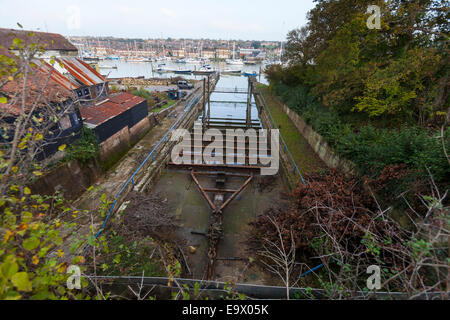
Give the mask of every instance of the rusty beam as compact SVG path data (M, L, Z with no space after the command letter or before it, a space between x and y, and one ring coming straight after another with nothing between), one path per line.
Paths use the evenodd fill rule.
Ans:
M196 171L195 174L198 175L214 176L218 174L220 172L200 172ZM240 174L230 173L226 172L225 174L226 176L235 177L243 177L247 178L249 176L246 174Z
M231 165L224 165L202 164L197 164L193 163L189 164L176 164L172 162L169 162L168 166L173 168L189 170L196 169L214 171L218 171L241 172L246 172L259 171L265 166L253 166Z
M203 196L207 201L209 205L213 211L216 211L217 209L213 202L211 201L209 197L201 186L198 180L195 175L194 171L191 171L191 176L193 180L199 189Z
M240 189L235 192L220 208L219 211L223 211L240 193L244 190L253 179L253 172L247 181L240 187Z
M202 189L206 192L219 193L217 194L224 193L229 193L233 194L238 191L236 190L223 189L211 188L204 188Z

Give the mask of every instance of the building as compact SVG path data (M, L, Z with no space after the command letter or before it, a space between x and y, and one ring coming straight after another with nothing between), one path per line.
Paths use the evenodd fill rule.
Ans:
M232 55L232 51L228 48L217 48L216 51L216 58L221 59L227 59L231 57Z
M207 58L212 59L216 58L216 54L214 50L203 50L203 57Z
M31 107L35 102L40 106L36 110L36 118L45 118L44 109L48 111L50 106L57 114L61 109L65 111L51 130L51 137L45 137L46 141L52 139L44 153L45 158L56 152L61 144L70 144L79 138L83 124L93 130L100 144L102 161L107 159L111 155L128 149L130 144L135 143L150 127L146 100L125 92L110 95L109 85L106 79L88 64L78 58L78 50L61 35L40 33L17 30L0 29L0 45L11 50L3 50L5 54L15 58L18 50L13 47L14 38L19 38L26 44L39 43L44 46L45 52L36 58L35 82L27 82L27 107ZM7 120L12 126L22 107L14 98L21 89L20 79L11 81L4 79L8 82L2 88L3 95L7 95L8 103L1 105L3 115L8 115L1 118ZM52 66L50 57L56 57L55 62Z
M94 131L97 138L100 143L108 142L109 139L119 133L119 141L121 136L125 138L127 146L130 142L134 142L140 137L147 126L148 118L148 109L146 100L126 92L117 93L109 95L108 98L96 104L80 108L83 119L86 126ZM126 132L121 132L125 129Z
M266 54L264 51L257 49L240 49L240 57L248 61L251 61L256 62L265 60L266 56Z
M117 94L111 94L107 80L88 64L77 58L68 57L57 59L57 69L70 83L71 90L75 93L83 123L88 128L93 130L100 145L100 155L102 160L106 160L110 155L127 150L130 144L133 144L138 141L140 137L150 129L150 123L148 117L148 108L146 100L126 92L122 92Z
M32 43L38 43L43 47L44 53L38 55L39 58L61 57L70 56L78 56L78 51L76 47L61 35L53 33L49 33L30 31L0 28L0 45L14 53L17 53L17 49L13 48L13 42L15 38L21 39L26 46Z
M66 78L51 68L52 67L45 63L41 66L37 65L33 72L33 76L28 79L26 87L25 104L25 113L36 119L36 127L40 127L38 123L44 119L52 116L56 113L59 120L43 131L44 137L42 141L41 149L36 158L41 160L49 157L56 153L59 147L64 144L69 145L80 138L83 124L80 112L78 106L74 101L74 95ZM0 104L3 125L6 135L2 135L3 142L9 142L13 135L15 122L23 111L22 106L22 98L24 95L22 91L23 83L23 78L20 77L7 82L1 89L1 95L7 96L7 104ZM48 73L52 70L51 74Z

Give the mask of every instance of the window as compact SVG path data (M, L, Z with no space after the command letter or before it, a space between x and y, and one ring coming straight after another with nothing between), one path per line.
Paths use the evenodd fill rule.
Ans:
M70 115L70 117L72 121L73 126L75 126L79 125L79 121L78 116L76 113L74 113Z

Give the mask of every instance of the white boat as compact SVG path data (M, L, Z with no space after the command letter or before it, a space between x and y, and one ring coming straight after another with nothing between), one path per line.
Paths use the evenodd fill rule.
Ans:
M202 67L198 70L196 70L192 73L195 75L207 75L212 74L216 72L210 65L206 65Z
M244 62L242 60L238 59L227 59L226 62L228 65L244 65Z
M236 59L235 56L235 43L233 43L233 55L232 59L227 59L226 62L228 65L244 65L244 62L240 59Z
M242 72L242 70L225 69L224 69L222 72L222 74L240 75Z
M201 64L204 62L198 59L190 58L188 58L187 60L186 58L186 63L189 64Z
M174 73L175 70L167 68L159 67L158 68L154 70L154 72L159 73Z
M128 59L127 57L127 62L148 62L148 59L141 57L129 57Z

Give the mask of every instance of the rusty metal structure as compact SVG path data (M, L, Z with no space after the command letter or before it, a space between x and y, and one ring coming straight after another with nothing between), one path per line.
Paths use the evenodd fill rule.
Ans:
M236 145L234 139L218 141L228 146L233 145L233 154L227 149L228 154L221 154L228 159L221 164L208 162L203 159L200 164L191 158L197 153L186 151L182 151L179 156L190 156L191 163L176 164L170 161L168 168L172 169L189 171L192 179L211 210L210 225L207 237L209 243L208 256L208 264L206 272L206 279L214 279L214 273L217 256L218 245L224 234L223 225L224 214L226 214L226 209L252 182L263 166L259 165L253 165L251 160L258 157L259 149L252 147L248 136L241 136L245 145ZM233 89L221 88L212 91L209 77L203 81L204 94L202 115L194 126L191 132L191 141L200 142L202 154L207 145L204 141L197 141L193 131L201 129L203 134L210 129L217 129L226 137L226 129L263 129L260 120L252 120L251 110L252 106L253 84L250 78L248 89L237 88ZM247 107L245 119L227 118L211 118L211 93L231 93L247 96L246 102L231 102L235 103L245 103ZM240 187L233 189L227 187L231 179L240 180ZM234 157L239 155L245 159L244 164L234 161L228 162L229 156ZM208 185L214 183L214 187L209 187L201 182L201 178L209 178ZM271 149L267 147L263 152L267 153Z

